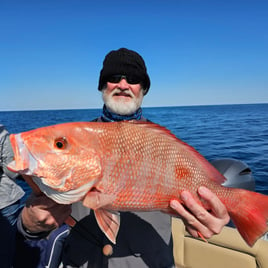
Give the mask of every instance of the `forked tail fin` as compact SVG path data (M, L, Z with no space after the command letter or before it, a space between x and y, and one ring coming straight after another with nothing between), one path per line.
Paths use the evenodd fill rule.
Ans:
M253 246L257 239L264 235L268 230L267 222L268 220L268 196L264 195L258 193L240 189L234 189L238 194L239 199L236 205L230 204L226 205L230 216L244 240L246 241L249 246Z

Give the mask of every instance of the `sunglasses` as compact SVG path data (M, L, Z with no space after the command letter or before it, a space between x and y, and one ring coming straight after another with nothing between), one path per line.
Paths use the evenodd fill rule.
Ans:
M128 84L137 84L141 83L142 79L138 76L132 75L128 76L122 75L113 75L107 78L107 80L108 82L113 83L118 83L123 79L125 79L126 80Z

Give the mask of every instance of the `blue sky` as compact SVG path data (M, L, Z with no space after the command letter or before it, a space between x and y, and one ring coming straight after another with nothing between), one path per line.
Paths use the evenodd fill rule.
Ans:
M203 1L199 0L154 0L97 1L83 0L16 0L0 0L0 110L64 109L89 108L102 108L101 96L97 89L99 74L104 57L109 51L123 47L135 50L141 54L145 60L151 80L151 88L144 100L144 106L173 106L240 103L268 103L268 1L248 0Z

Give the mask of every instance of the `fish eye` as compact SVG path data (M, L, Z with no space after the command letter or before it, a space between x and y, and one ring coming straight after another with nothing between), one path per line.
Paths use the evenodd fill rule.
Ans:
M63 137L59 137L61 138L57 138L54 142L55 147L59 149L65 149L67 145L67 140Z

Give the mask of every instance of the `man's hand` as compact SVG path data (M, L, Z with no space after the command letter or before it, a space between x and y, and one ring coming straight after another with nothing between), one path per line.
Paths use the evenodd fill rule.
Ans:
M38 195L32 194L28 199L25 206L22 211L21 218L22 216L22 222L25 229L30 232L35 233L50 231L60 226L67 218L71 213L71 205L64 205L58 204L44 195Z
M191 194L187 191L183 191L181 194L181 198L184 204L184 207L179 201L173 200L170 202L170 206L177 212L184 223L188 232L194 237L200 237L201 234L205 238L209 238L216 234L220 233L223 227L229 222L230 218L227 211L226 207L224 205L215 194L205 187L201 186L198 190L198 193L202 199L206 200L210 210L207 210L202 206L195 201Z

